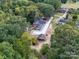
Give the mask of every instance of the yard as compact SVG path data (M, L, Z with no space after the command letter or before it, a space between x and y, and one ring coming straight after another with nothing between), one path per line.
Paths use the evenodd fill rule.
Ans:
M65 8L63 7L68 8L72 8L76 9L79 8L79 2L75 3L70 3L62 4L62 6L60 7Z

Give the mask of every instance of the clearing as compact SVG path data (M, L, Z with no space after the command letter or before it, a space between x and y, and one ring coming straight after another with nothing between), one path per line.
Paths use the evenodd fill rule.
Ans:
M63 7L68 8L72 8L76 9L79 8L79 2L75 3L70 3L62 4L62 6L60 7L65 8Z

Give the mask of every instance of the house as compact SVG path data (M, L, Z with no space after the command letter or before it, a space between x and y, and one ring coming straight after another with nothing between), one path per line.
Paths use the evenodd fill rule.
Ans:
M43 19L36 20L33 24L33 28L31 32L31 36L32 35L36 36L39 40L45 40L47 35L47 31L49 28L51 22L53 18L52 16L51 18L47 19L43 18Z

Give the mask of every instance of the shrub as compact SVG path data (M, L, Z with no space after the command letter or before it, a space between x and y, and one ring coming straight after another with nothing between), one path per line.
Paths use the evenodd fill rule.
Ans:
M67 1L68 0L61 0L61 2L65 4Z
M79 17L75 14L72 16L73 20L75 20Z
M76 2L76 0L71 0L74 2Z
M53 6L49 4L39 3L38 4L39 9L41 12L41 14L42 12L44 16L47 17L53 16L54 12L54 10L55 10Z
M49 49L48 44L44 44L42 47L41 52L44 56L48 51Z

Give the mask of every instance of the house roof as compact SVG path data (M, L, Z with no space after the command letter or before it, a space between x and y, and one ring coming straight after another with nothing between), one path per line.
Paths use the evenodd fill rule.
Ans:
M31 34L32 32L32 35L38 35L45 34L51 21L52 21L53 17L52 17L47 21L45 21L47 22L42 24L41 22L39 25L41 29L41 30L36 29L32 30ZM37 26L37 28L38 28L38 27Z

